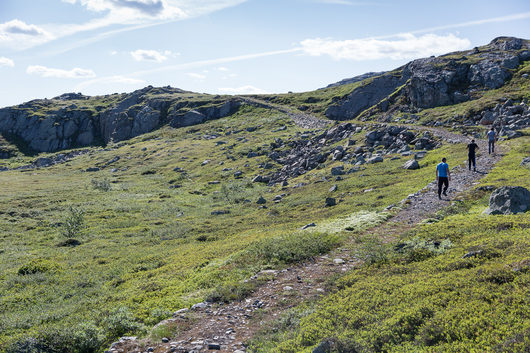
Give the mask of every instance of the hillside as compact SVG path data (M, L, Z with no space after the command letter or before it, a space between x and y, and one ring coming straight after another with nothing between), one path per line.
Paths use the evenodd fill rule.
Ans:
M529 214L484 215L492 190L507 185L530 188L530 170L523 160L530 155L530 79L530 41L504 36L473 50L416 60L398 69L345 80L313 92L249 96L217 96L149 86L136 92L93 97L72 93L0 109L0 231L0 350L8 352L96 352L105 350L121 336L138 336L114 345L112 351L207 351L212 344L224 351L336 352L475 351L521 352L530 348L528 241ZM433 190L434 168L444 155L455 168L448 199L438 200ZM477 174L463 167L469 134L480 140ZM500 135L499 153L489 156L483 133L492 124ZM224 334L207 323L227 317Z

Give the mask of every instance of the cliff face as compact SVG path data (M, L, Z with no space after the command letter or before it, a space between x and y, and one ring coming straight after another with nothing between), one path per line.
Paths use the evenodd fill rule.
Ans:
M357 88L345 97L334 102L326 111L326 116L335 120L345 120L355 118L366 109L376 106L382 111L387 111L391 104L399 100L411 109L428 108L459 103L472 99L474 92L498 88L511 78L513 69L517 68L522 62L530 59L530 42L517 38L501 37L495 39L488 45L468 51L448 54L440 57L433 57L415 60L398 69L367 80L363 85Z
M0 109L0 134L13 137L26 144L29 149L39 152L51 152L64 149L121 141L152 131L162 125L167 124L176 127L183 127L226 116L235 112L241 104L235 99L210 96L203 97L173 88L155 88L150 86L129 94L100 97L88 97L78 94L65 94L50 100L36 100L18 106Z

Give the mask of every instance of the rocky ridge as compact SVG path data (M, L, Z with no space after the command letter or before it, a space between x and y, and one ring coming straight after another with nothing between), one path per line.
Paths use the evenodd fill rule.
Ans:
M521 63L530 59L530 42L522 39L507 37L498 37L487 45L467 51L449 54L438 57L432 57L415 60L400 68L366 80L363 84L344 97L336 100L326 109L326 116L331 119L338 120L352 119L362 114L367 117L378 112L408 111L413 113L422 109L460 103L473 99L476 94L482 91L501 87L512 77L513 69L517 68Z
M122 141L152 131L166 123L175 128L194 125L233 114L242 103L233 97L209 96L199 97L178 89L167 87L157 88L149 86L128 94L99 97L89 97L74 93L69 93L50 99L31 101L18 106L0 109L0 133L22 141L29 150L40 152L53 152L59 150Z

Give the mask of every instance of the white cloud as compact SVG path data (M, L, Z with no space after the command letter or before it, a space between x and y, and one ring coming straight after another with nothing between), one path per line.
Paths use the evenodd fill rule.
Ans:
M27 74L34 74L42 77L51 78L69 78L76 79L91 78L96 76L95 71L84 69L78 68L74 68L70 70L56 69L38 65L34 65L32 66L28 66L26 70Z
M3 46L23 49L28 47L46 42L54 38L52 34L37 26L32 24L28 24L18 19L15 19L10 21L0 24L0 45Z
M202 74L196 73L187 73L187 77L188 76L195 79L204 80L207 76Z
M217 70L222 72L226 72L230 70L229 69L225 67L218 67Z
M14 67L14 61L11 59L4 57L0 57L0 67L4 66L13 67Z
M388 59L400 60L443 54L454 51L469 48L471 44L469 40L464 38L459 38L452 34L441 36L433 34L427 34L417 37L410 33L397 35L395 40L385 40L369 38L365 39L345 40L340 41L338 40L315 38L317 39L306 39L300 43L305 53L312 56L320 56L327 55L337 60L344 59L360 61L365 60Z
M248 0L62 0L71 4L78 4L93 12L103 14L103 16L90 22L76 26L70 26L72 31L76 32L84 30L88 30L105 27L114 24L119 24L134 25L164 21L172 21L186 19L203 15L242 3Z
M248 94L266 94L270 93L264 90L250 85L245 85L247 86L243 86L235 88L220 88L217 90L221 93L226 94L233 94L237 95Z
M130 53L133 58L137 61L150 61L159 62L159 63L164 61L167 60L167 55L169 55L167 50L164 54L155 50L144 50L140 49L134 51Z

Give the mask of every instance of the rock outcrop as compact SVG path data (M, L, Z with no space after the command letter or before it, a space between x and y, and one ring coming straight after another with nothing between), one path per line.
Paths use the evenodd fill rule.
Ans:
M530 59L530 42L521 39L508 37L500 37L495 39L488 45L468 51L415 60L396 70L368 79L359 87L346 96L333 102L326 111L326 116L335 120L343 120L355 118L367 109L377 109L383 112L390 110L393 104L403 105L412 111L420 109L459 103L472 99L473 91L499 88L512 77L512 70L516 68L523 62Z
M495 190L491 195L489 201L489 206L485 213L488 214L514 214L527 212L530 208L530 191L524 187L516 186L505 186Z
M128 94L118 94L102 97L89 97L76 93L67 93L52 99L34 100L18 106L0 109L0 133L13 136L25 143L29 149L39 152L52 152L64 149L122 141L154 130L163 125L168 124L174 127L188 126L227 116L234 113L239 107L241 103L238 99L209 96L199 99L188 92L169 87L156 88L149 86Z

